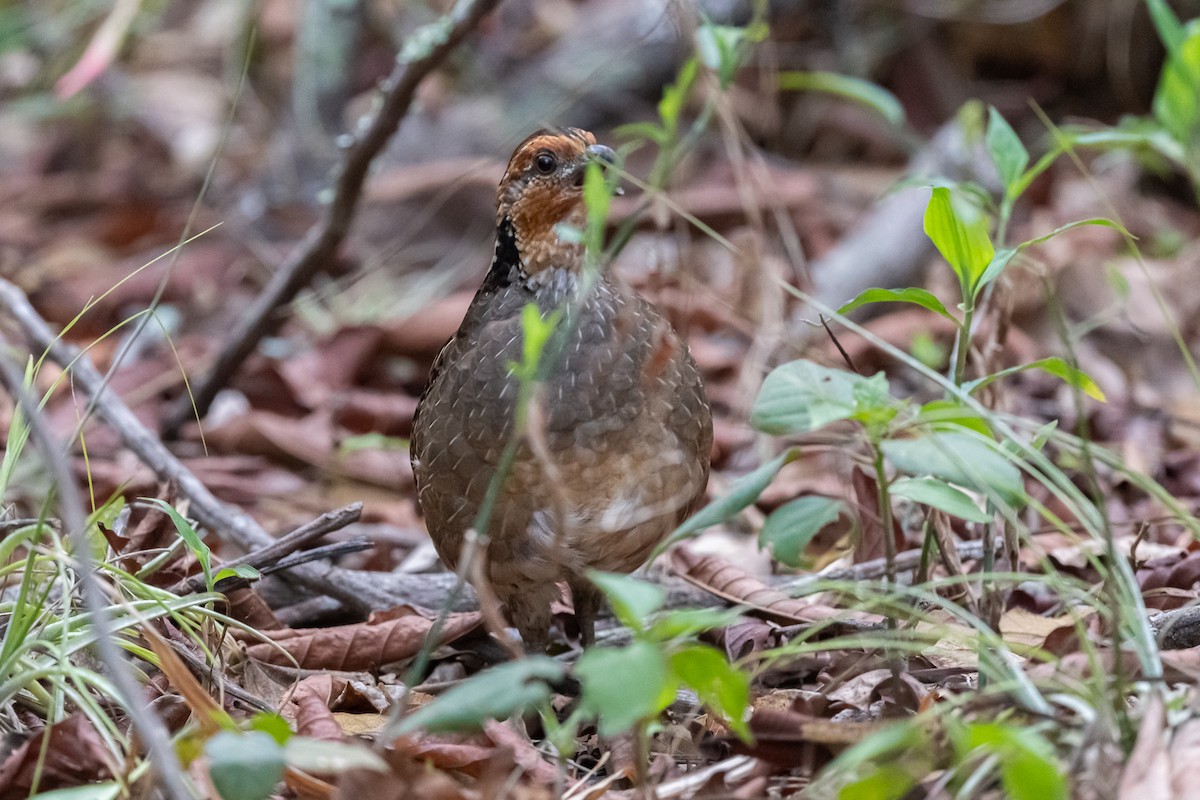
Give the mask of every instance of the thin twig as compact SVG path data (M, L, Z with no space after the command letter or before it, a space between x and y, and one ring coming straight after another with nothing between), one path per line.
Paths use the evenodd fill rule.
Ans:
M272 564L326 535L346 527L361 518L362 502L357 502L323 514L317 518L280 537L266 546L224 563L222 568L248 565L260 570L266 565ZM203 591L205 587L204 575L194 575L177 583L170 591L175 594L182 595Z
M49 429L36 401L25 388L22 372L5 353L8 343L0 333L0 380L22 409L32 437L55 478L62 518L72 543L72 556L76 563L84 602L96 634L96 648L121 703L147 750L159 787L171 800L188 800L192 797L182 777L181 770L170 741L170 735L162 720L148 710L141 688L115 639L109 616L109 602L100 586L91 557L91 544L88 540L83 500L66 458L66 450Z
M190 502L191 512L203 527L249 551L270 546L275 540L252 517L241 510L224 504L189 470L162 443L111 390L104 387L102 377L87 357L59 341L19 288L0 278L0 304L21 327L34 349L42 351L55 363L70 373L75 386L86 398L95 398L95 408L99 416L120 435L123 444L154 472L160 481L171 481ZM322 564L310 564L293 569L288 575L312 590L335 597L352 610L363 613L396 605L395 598L377 590L369 578L350 571Z
M265 335L270 334L282 321L277 310L289 302L321 271L334 262L337 250L348 233L372 162L382 150L407 114L419 85L501 0L461 0L444 19L418 33L436 38L419 56L408 58L402 53L389 77L382 82L384 89L378 112L348 149L333 187L333 198L302 241L275 271L271 280L235 328L211 367L196 383L191 397L182 396L163 426L168 435L173 436L192 415L204 415L215 396Z

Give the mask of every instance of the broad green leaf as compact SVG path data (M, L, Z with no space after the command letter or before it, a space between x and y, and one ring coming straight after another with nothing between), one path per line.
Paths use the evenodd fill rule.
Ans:
M972 393L996 381L1026 370L1035 369L1043 371L1061 379L1069 385L1078 389L1098 401L1105 402L1106 398L1103 392L1090 376L1058 357L1048 357L1033 362L1008 368L964 384L962 390Z
M959 278L964 294L964 303L973 301L980 279L995 254L988 232L989 221L985 214L961 192L955 193L945 187L934 187L924 218L924 231Z
M1168 55L1152 103L1152 110L1155 117L1169 133L1189 151L1200 145L1200 20L1193 20L1184 28L1183 37L1174 51Z
M750 423L760 431L771 434L803 433L818 429L833 422L846 419L865 419L892 408L887 380L883 373L867 378L846 371L827 368L809 361L799 360L778 366L766 378L750 415Z
M605 647L589 649L581 655L575 668L575 674L581 683L582 691L580 700L582 708L596 717L601 736L611 736L631 729L635 724L652 719L674 700L676 687L663 648L655 643L636 641L627 646L618 648Z
M549 699L551 692L549 684L560 680L564 674L564 667L547 656L532 656L519 661L503 664L481 672L442 694L435 700L415 710L401 721L396 729L397 736L423 729L430 732L460 731L476 729L486 720L506 718L514 712L530 708Z
M271 736L279 745L284 745L293 737L294 733L286 720L277 713L269 712L261 712L254 715L249 722L249 729L266 733Z
M184 517L170 504L159 498L148 498L144 497L139 499L157 506L166 513L171 520L180 536L196 558L204 576L207 589L211 590L213 583L213 578L211 570L211 550L204 542L188 520Z
M622 623L635 630L644 630L646 618L660 608L665 600L666 594L662 587L624 575L591 570L587 574L588 579L605 594L615 614Z
M743 718L749 703L749 675L730 664L722 653L706 645L695 644L686 647L672 654L670 660L671 668L681 683L694 690L703 704L716 711L726 719L731 729L744 741L752 739L749 727Z
M791 500L773 511L766 519L759 533L760 547L769 547L775 559L788 566L796 567L802 564L804 549L820 530L837 519L844 509L844 504L841 500L815 495Z
M209 777L223 800L261 800L270 796L277 783L282 779L286 765L284 748L269 734L259 731L240 733L229 731L221 731L208 740L204 749L209 761Z
M935 400L923 405L920 409L917 419L945 431L949 426L955 426L978 432L983 435L990 437L992 432L987 422L973 410L963 405L956 400Z
M838 800L899 800L907 796L915 783L913 776L899 766L888 764L873 770L864 777L847 784L840 788L837 796Z
M779 456L733 482L728 491L692 516L683 523L656 549L656 553L664 550L671 544L704 529L728 520L755 502L783 466L796 458L797 454L794 450L790 449Z
M926 290L918 288L909 288L898 290L894 290L878 288L869 288L859 293L855 298L838 309L837 313L844 315L864 305L887 302L902 302L916 304L949 319L957 324L958 320L947 310L938 298Z
M356 743L318 740L302 736L292 736L284 747L287 763L297 768L322 774L339 774L354 769L363 769L379 772L388 772L387 763L365 743Z
M964 735L960 735L959 748L969 750L982 749L997 756L1000 763L1001 780L1007 796L1019 800L1065 800L1069 795L1069 785L1065 774L1055 760L1053 747L1036 731L998 722L969 724Z
M903 107L894 95L877 84L855 77L823 71L790 71L779 74L779 89L787 90L817 91L838 96L858 103L878 113L893 125L900 126L905 125L905 113Z
M1017 502L1023 495L1023 484L1020 471L1002 455L983 441L966 433L944 432L933 432L919 438L884 440L881 446L888 460L900 471L914 477L933 476L984 493L997 495L1009 503Z
M694 636L700 633L721 628L733 623L744 612L740 607L719 609L713 608L689 608L673 610L659 615L655 620L649 631L650 638L656 641L664 641Z
M1006 197L1015 198L1014 191L1029 162L1028 152L1013 129L995 108L989 106L989 119L985 142L990 156L1004 185Z
M892 496L905 498L921 504L929 506L970 522L985 523L991 521L992 517L979 508L978 504L965 493L937 478L927 477L923 478L899 478L890 485L889 492Z
M214 584L218 583L225 578L238 577L250 580L255 580L261 577L260 571L248 564L244 564L231 567L225 567L219 570L214 576L213 580Z

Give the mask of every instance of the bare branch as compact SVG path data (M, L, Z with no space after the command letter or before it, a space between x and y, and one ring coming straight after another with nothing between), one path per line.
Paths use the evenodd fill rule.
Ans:
M371 164L397 129L408 111L420 82L432 72L484 17L498 5L500 0L462 0L446 18L425 30L434 40L422 54L406 60L403 52L392 72L383 84L384 91L378 113L348 149L333 188L333 199L302 241L276 270L272 278L230 336L212 366L194 385L192 395L182 397L164 424L165 434L172 437L191 416L205 414L215 396L263 337L272 332L282 321L276 310L290 301L321 271L333 261L337 250L349 231Z

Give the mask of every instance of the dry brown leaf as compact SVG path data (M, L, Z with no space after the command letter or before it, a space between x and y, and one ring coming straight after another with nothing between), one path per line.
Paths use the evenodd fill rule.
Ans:
M1200 795L1200 787L1196 779L1196 766L1200 761L1200 720L1193 718L1182 723L1174 732L1169 751L1170 762L1169 766L1171 797L1175 800L1196 800ZM1153 800L1149 797L1130 795L1133 800ZM1127 800L1123 794L1120 800Z
M104 779L113 774L110 754L90 721L81 714L74 714L45 730L32 734L6 756L0 766L0 796L7 798L23 798L29 795L35 774L40 772L39 791L47 791L53 789L80 785ZM42 763L43 739L47 734L49 738Z
M406 605L386 615L374 615L368 622L303 631L269 632L275 644L262 643L250 645L247 649L249 657L272 664L289 665L293 658L303 669L328 669L344 671L366 670L413 656L418 652L433 622ZM440 645L455 640L478 626L481 620L478 612L449 614L439 638Z
M330 710L335 698L345 686L345 682L337 680L330 674L308 676L296 686L292 699L295 706L295 724L297 733L311 738L330 741L340 741L344 738L343 731Z
M821 621L835 618L876 621L883 618L864 613L815 604L793 598L768 586L735 565L717 556L698 556L683 546L672 551L670 563L672 569L690 583L732 603L750 606L753 613L782 624L795 624Z
M1171 760L1168 754L1166 738L1166 716L1161 696L1156 692L1150 695L1144 710L1136 742L1122 772L1116 800L1172 800L1171 781Z

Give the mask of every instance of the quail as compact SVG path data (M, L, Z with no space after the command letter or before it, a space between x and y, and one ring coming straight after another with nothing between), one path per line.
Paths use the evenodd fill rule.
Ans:
M685 343L656 308L634 292L586 269L584 246L563 230L586 225L583 185L588 161L612 162L615 154L583 129L567 128L536 131L515 149L499 187L494 260L456 333L438 354L415 414L410 447L418 501L437 552L450 569L456 568L468 530L479 524L487 541L483 572L530 653L544 651L549 641L551 602L559 596L559 582L569 585L583 645L594 642L594 622L603 595L586 578L587 569L626 573L639 567L662 540L702 500L709 472L713 422L700 375ZM547 361L522 428L517 419L522 384L514 366L523 362L523 309L532 303L545 319L557 311L556 346L546 345Z

